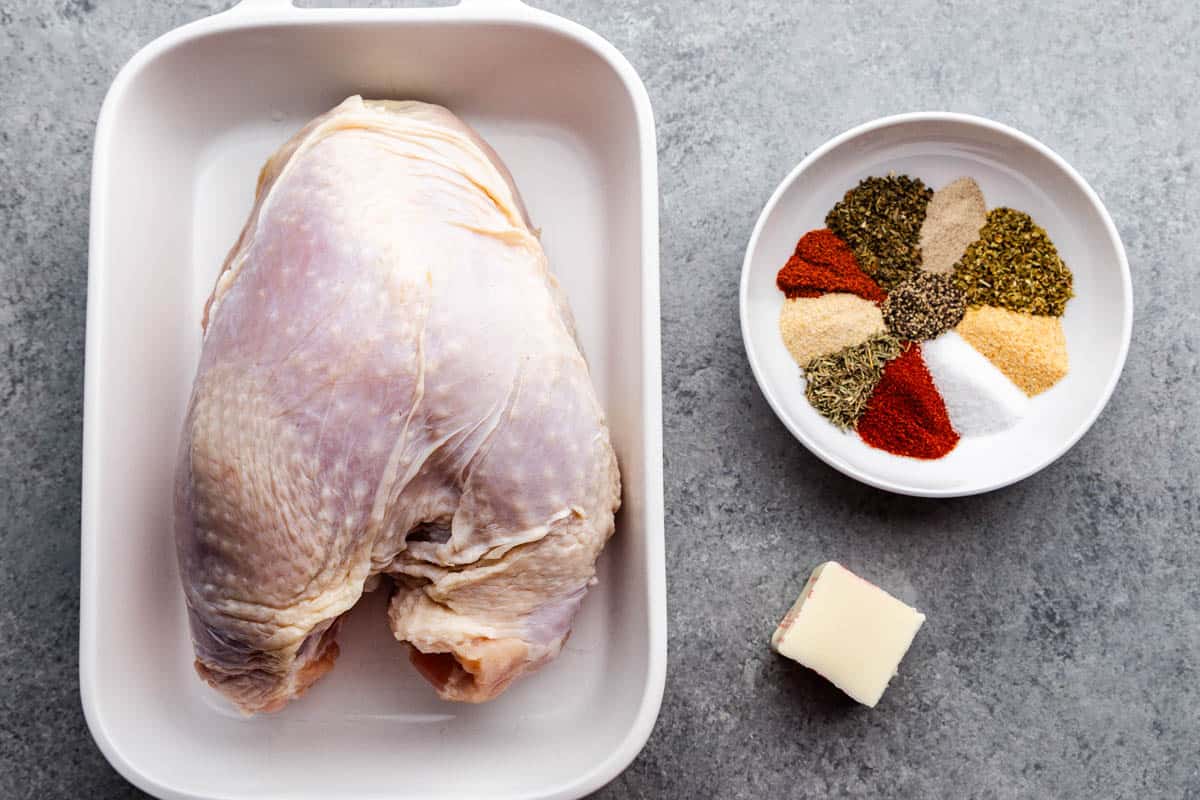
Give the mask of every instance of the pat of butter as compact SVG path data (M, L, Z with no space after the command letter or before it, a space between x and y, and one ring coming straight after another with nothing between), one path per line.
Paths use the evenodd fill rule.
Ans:
M876 705L925 619L923 614L834 562L830 561L815 567L800 596L772 635L771 646L777 652L819 673L859 703L872 707Z

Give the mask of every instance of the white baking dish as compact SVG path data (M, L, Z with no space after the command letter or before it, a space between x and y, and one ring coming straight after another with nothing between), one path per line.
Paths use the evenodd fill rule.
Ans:
M149 793L168 798L578 797L606 783L629 763L644 744L660 707L665 667L665 642L656 149L649 99L634 70L611 45L584 28L510 0L465 2L451 8L382 10L298 9L280 0L247 0L232 10L173 31L139 52L116 78L99 117L93 174L84 431L80 674L83 708L99 748L123 775ZM466 706L440 702L413 669L387 630L381 597L367 596L342 628L342 657L333 673L279 714L242 719L195 677L171 530L171 485L178 435L199 350L201 308L222 260L251 205L256 173L264 159L306 121L354 92L369 97L425 99L447 105L479 129L510 166L569 297L623 470L624 502L616 535L600 562L600 583L588 597L562 658L488 705Z

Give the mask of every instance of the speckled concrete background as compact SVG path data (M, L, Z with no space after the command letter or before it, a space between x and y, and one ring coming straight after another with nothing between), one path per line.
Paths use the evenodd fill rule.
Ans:
M1191 0L1128 2L773 2L543 0L542 5L588 25L614 42L640 70L654 102L660 142L670 670L662 716L644 753L601 797L1129 797L1200 798L1200 411L1197 298L1200 17ZM793 440L763 402L745 362L737 321L736 284L744 247L756 215L780 176L823 140L852 125L886 113L946 108L990 116L1038 136L1081 170L1105 200L1129 251L1136 297L1135 336L1124 376L1106 413L1072 452L1038 476L987 497L938 502L893 497L861 486L823 466ZM81 409L90 143L103 94L119 66L156 34L223 7L222 0L11 0L0 4L0 600L0 798L136 797L93 746L80 713L76 672ZM833 556L918 604L931 617L880 709L855 708L815 677L769 654L765 638L815 562Z

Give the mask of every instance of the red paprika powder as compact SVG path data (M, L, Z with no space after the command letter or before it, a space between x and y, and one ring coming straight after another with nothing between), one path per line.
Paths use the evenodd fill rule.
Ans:
M793 254L777 276L777 286L788 298L817 296L829 292L848 292L880 304L885 298L885 293L859 266L852 250L846 243L829 229L819 229L807 232L799 241Z
M922 358L919 345L908 342L900 356L888 363L856 427L861 437L869 445L897 455L926 459L940 458L950 452L956 445L960 437L951 424L943 401Z

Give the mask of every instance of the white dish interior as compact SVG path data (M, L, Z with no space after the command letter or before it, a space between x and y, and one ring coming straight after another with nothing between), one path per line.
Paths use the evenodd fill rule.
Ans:
M657 206L652 119L639 81L616 51L579 27L513 3L399 11L299 10L278 2L258 2L167 35L137 56L113 85L98 131L88 332L80 685L89 725L109 760L140 787L162 797L576 797L612 779L636 754L649 734L661 697L665 655L657 273ZM491 703L477 706L442 703L410 665L386 626L383 592L368 596L351 612L339 638L342 654L333 672L281 713L244 719L195 676L171 532L172 481L179 433L199 352L201 310L220 266L251 206L256 175L266 157L308 120L356 92L366 97L423 99L446 105L476 127L509 165L569 298L621 464L624 489L617 533L600 561L598 586L589 593L562 657Z
M839 136L808 156L781 184L763 210L750 241L743 268L740 299L743 336L753 371L768 402L791 432L818 457L851 477L889 491L922 496L958 496L988 491L1022 479L1055 460L1080 438L1104 408L1123 366L1131 332L1132 300L1128 265L1117 232L1103 206L1085 181L1057 155L1026 135L987 120L956 114L925 113L896 116L872 122ZM801 372L784 347L777 325L784 296L775 286L775 276L805 232L823 227L827 211L863 178L892 172L919 177L934 190L965 174L977 180L990 209L1006 205L1027 212L1046 230L1074 275L1075 297L1068 303L1063 319L1071 370L1055 387L1033 399L1028 413L1015 428L994 435L965 438L943 459L928 461L899 457L866 445L854 432L841 432L814 410L805 397Z

